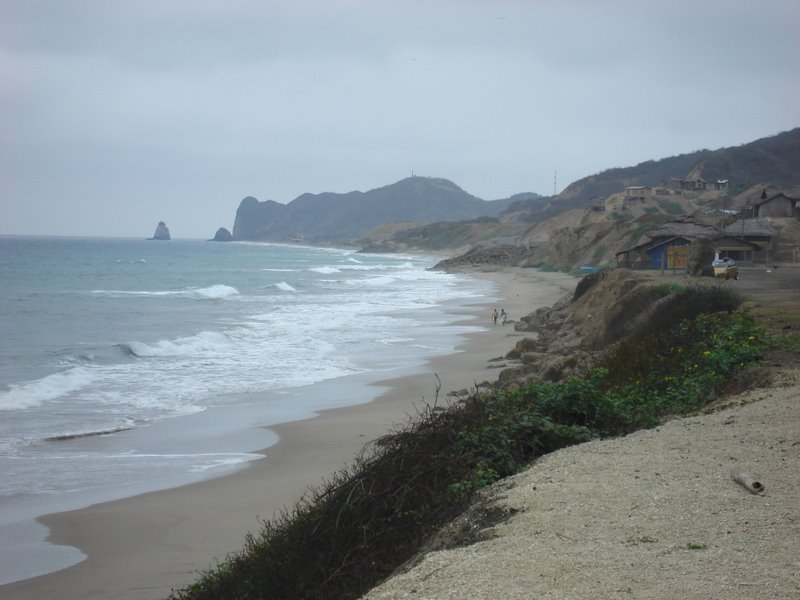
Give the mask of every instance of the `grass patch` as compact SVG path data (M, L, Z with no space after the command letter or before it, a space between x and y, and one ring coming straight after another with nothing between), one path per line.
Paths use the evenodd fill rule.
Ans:
M634 537L632 536L627 538L623 543L627 546L635 546L641 544L655 543L659 540L650 536L644 536Z
M603 257L607 250L607 246L603 244L598 244L593 252L593 256L592 260L595 264Z
M689 542L691 543L687 543L687 549L692 550L700 550L707 549L708 545L703 543Z
M792 306L772 305L764 305L750 302L747 307L765 328L770 336L772 349L793 354L800 354L800 308Z
M684 213L683 207L679 204L673 201L661 199L658 199L657 202L658 206L666 213L670 215L680 215Z
M524 468L536 457L589 439L617 435L657 424L666 415L694 411L711 401L731 374L758 360L770 340L747 312L733 312L732 299L720 288L688 292L658 286L653 294L669 314L642 321L637 334L623 339L587 376L558 383L541 382L515 389L472 395L445 408L428 408L405 426L370 444L351 466L339 471L289 512L265 524L259 534L248 536L244 548L184 590L173 592L171 598L184 600L269 598L292 599L356 599L414 555L433 534L467 508L479 489ZM635 543L652 543L656 540L642 535Z

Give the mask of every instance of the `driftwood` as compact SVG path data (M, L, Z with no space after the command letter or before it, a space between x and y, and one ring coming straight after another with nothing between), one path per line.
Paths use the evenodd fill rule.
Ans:
M731 478L753 494L761 496L765 495L765 488L763 484L758 481L754 480L748 475L742 472L733 470L731 473Z

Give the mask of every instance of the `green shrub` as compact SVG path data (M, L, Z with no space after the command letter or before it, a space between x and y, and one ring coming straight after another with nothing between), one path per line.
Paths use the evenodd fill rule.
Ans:
M656 331L664 330L685 319L690 319L699 314L720 311L732 312L741 304L742 298L731 289L720 285L695 285L684 287L674 283L667 283L658 285L641 285L630 292L619 302L607 323L607 343L613 342L627 335L645 336Z

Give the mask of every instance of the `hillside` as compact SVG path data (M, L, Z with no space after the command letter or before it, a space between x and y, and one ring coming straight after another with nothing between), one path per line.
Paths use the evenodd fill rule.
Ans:
M524 233L527 226L523 223L505 223L494 217L481 217L472 220L453 222L437 222L425 224L411 223L384 225L369 232L358 240L363 252L400 252L411 251L450 252L467 249L472 246L489 242L516 243L518 237Z
M558 203L575 199L584 205L593 196L605 196L622 190L629 186L658 186L663 179L694 176L701 177L707 181L728 180L732 183L734 195L759 182L770 182L782 186L798 184L800 159L800 127L795 129L735 147L722 148L717 150L703 150L657 160L649 160L628 168L612 168L579 180L569 185L557 198Z
M237 211L233 232L235 240L279 241L297 239L313 242L350 242L378 226L398 222L460 221L484 217L494 217L510 205L512 200L486 201L469 194L449 180L429 177L410 177L390 185L364 192L304 194L285 205L272 201L260 202L252 197L244 198Z
M575 182L555 198L514 196L509 208L492 220L405 227L402 231L373 232L368 241L368 247L381 251L418 249L459 251L476 244L520 244L528 249L524 264L573 269L583 264L600 265L613 264L615 253L644 241L648 230L684 214L692 215L709 224L724 227L732 217L729 212L757 202L763 193L772 194L782 190L796 197L800 183L800 127L791 131L736 147L710 151L706 150L639 164L633 167L610 169ZM669 178L690 185L702 180L713 182L728 180L723 186L710 185L707 189L669 189L660 184ZM641 191L625 190L633 185L648 188Z

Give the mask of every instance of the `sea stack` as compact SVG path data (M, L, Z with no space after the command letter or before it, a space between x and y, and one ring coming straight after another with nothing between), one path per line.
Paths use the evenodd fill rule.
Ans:
M160 221L157 225L154 235L149 239L158 240L171 240L169 229L163 221Z
M225 227L220 227L217 231L212 241L224 242L228 242L234 240L232 235Z

